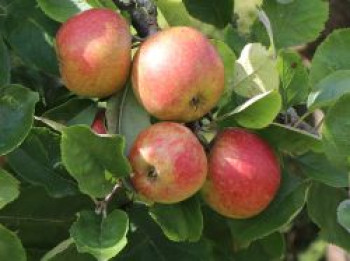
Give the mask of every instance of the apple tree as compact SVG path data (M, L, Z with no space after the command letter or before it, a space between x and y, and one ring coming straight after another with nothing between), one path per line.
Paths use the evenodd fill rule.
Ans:
M319 37L329 17L329 2L322 0L202 0L0 0L0 260L23 261L162 260L239 261L283 260L291 255L295 258L316 244L333 244L350 252L350 28L335 29L319 44L311 61L302 54L301 48Z

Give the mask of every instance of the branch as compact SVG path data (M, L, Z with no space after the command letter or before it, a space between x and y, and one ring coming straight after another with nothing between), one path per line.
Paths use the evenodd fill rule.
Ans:
M128 12L131 18L132 25L137 31L139 37L143 39L155 33L159 30L157 19L157 8L155 4L154 4L152 0L113 0L116 5L120 10Z

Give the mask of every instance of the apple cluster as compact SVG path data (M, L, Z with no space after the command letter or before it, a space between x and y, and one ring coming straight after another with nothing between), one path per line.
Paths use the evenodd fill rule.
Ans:
M205 202L218 213L231 218L248 218L258 214L267 207L274 197L279 187L281 178L279 163L272 148L256 134L241 128L228 128L219 132L212 143L208 155L194 133L182 123L195 121L201 118L216 106L225 89L224 65L216 49L204 35L195 29L188 27L172 27L156 33L143 42L132 59L131 54L131 36L128 23L117 12L102 8L85 11L73 17L63 24L56 36L56 48L63 80L67 88L78 95L101 98L107 97L124 87L130 73L134 93L140 103L148 113L161 121L140 132L132 147L128 158L134 171L131 180L133 185L138 194L149 201L167 204L183 201L200 191ZM96 115L92 128L98 133L107 132L103 123L103 114Z

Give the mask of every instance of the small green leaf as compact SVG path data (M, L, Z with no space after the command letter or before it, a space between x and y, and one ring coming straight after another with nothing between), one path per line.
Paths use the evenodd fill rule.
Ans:
M348 199L349 200L345 200L340 203L337 210L337 219L339 224L343 227L350 233L350 200Z
M185 201L175 204L168 205L162 204L156 204L150 208L150 214L162 229L164 233L170 240L175 241L185 241L194 242L199 240L201 236L203 228L203 218L200 206L200 203L197 197L193 197Z
M349 51L350 39L350 29L348 28L346 29L339 29L332 32L318 47L314 55L312 62L310 73L310 81L312 86L314 86L318 83L324 78L334 72L340 70L350 70L350 55Z
M261 8L265 11L271 22L276 48L279 49L297 45L301 45L316 39L324 28L329 15L329 3L321 0L310 0L306 1L302 0L295 0L289 3L282 4L277 1L273 0L271 1L264 1ZM261 40L265 40L267 38L264 29L261 25L257 24L255 25L253 33L257 35Z
M74 240L71 238L68 239L62 242L43 256L40 261L71 261L69 260L76 261L95 261L96 259L91 256L87 254L78 253L78 252L74 244Z
M21 144L27 135L33 123L33 120L35 105L39 100L39 95L20 85L6 85L0 89L0 156L8 153Z
M92 197L105 197L112 189L116 179L130 175L131 170L130 166L126 158L123 154L125 143L124 138L118 135L110 135L100 136L95 134L88 126L76 125L64 129L62 134L61 149L63 162L69 172L78 182L79 187L82 192L87 194Z
M26 261L26 254L21 242L14 232L10 231L0 224L0 260Z
M292 167L297 168L295 170L298 174L302 173L311 178L315 180L323 183L329 186L336 187L347 187L349 183L349 178L350 178L349 174L347 170L343 168L337 168L331 164L323 153L317 153L309 152L294 159L294 160L297 165Z
M18 180L14 178L14 177L4 170L0 168L0 209L17 198L19 195L19 184Z
M97 103L93 102L92 100L86 99L73 98L62 104L56 107L45 112L42 117L58 122L64 125L70 126L78 124L85 124L91 126L97 111Z
M259 43L251 43L246 45L242 51L240 56L238 60L236 61L235 66L234 91L238 94L245 97L253 97L259 94L274 90L278 90L279 86L279 77L276 65L276 60L268 50L264 46Z
M84 253L89 253L98 259L96 260L103 261L108 260L115 256L126 246L127 242L126 235L128 231L129 225L128 217L125 212L118 210L114 210L105 218L90 211L84 211L79 213L77 221L71 226L70 233L76 245L79 252Z
M319 183L316 183L311 186L307 202L307 208L309 216L314 223L321 229L320 234L321 238L332 244L338 245L348 251L350 251L350 233L338 223L337 218L337 210L338 206L341 202L347 198L346 191L342 189L333 188Z
M1 36L0 34L0 88L2 85L9 84L10 80L10 71L11 67L10 64L10 59L8 50Z
M281 51L278 56L277 66L280 76L281 86L280 90L282 95L284 108L286 109L292 106L298 105L304 103L307 97L309 90L308 74L306 69L300 56L296 52L288 50L289 51Z
M10 165L20 177L32 184L43 186L52 197L62 197L79 193L77 186L68 174L61 164L60 149L60 136L46 128L33 128L32 130L20 147L9 154L8 158Z
M271 124L279 112L281 108L282 103L280 94L276 91L271 91L256 96L248 100L244 103L236 108L230 113L219 116L218 121L221 127L225 126L226 127L230 126L230 122L233 120L243 127L254 129L258 129L263 128ZM228 124L224 123L228 120Z
M319 83L314 86L313 91L309 95L307 105L311 111L318 108L330 106L336 102L341 96L347 93L350 93L350 70L340 70L330 74L319 82Z
M126 144L125 148L127 154L128 153L136 138L139 133L151 125L150 116L145 110L139 103L134 95L129 84L123 91L118 93L108 100L107 105L107 109L106 114L108 130L112 133L117 133L124 136L126 140Z
M316 136L295 128L280 124L274 123L268 127L259 131L259 134L269 142L273 146L279 150L285 152L289 154L300 155L310 150L317 151L322 151L322 143L320 138Z
M322 130L323 142L325 152L329 160L336 165L340 167L349 167L350 151L350 135L349 131L350 123L350 93L341 97L329 110L326 114Z
M268 207L268 208L258 215L249 219L243 220L233 220L235 219L227 220L234 238L242 243L248 243L268 235L276 231L282 227L290 223L301 210L304 205L309 185L308 183L300 181L294 177L286 173L284 173L281 186L275 198Z
M60 22L64 22L69 18L74 15L78 13L92 8L94 6L92 6L87 2L89 1L73 0L37 0L39 6L47 16L48 16L54 20Z

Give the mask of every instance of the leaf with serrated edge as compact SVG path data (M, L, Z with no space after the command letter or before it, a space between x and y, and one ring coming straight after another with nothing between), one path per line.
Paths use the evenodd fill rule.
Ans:
M88 253L96 257L100 261L105 261L115 256L126 246L127 242L126 235L128 231L129 223L126 213L120 210L115 210L109 214L104 218L91 211L84 211L79 213L77 221L71 226L70 233L76 245L79 252L84 253Z
M116 181L115 179L126 177L130 174L131 168L123 152L125 144L124 137L117 135L96 135L89 127L81 125L75 125L64 129L62 135L61 146L62 160L68 171L78 182L79 187L82 192L87 194L92 197L100 198L105 196L110 193Z
M250 43L244 47L238 60L236 61L235 66L234 91L238 94L245 97L253 97L259 94L267 92L273 90L277 90L279 87L279 76L276 65L276 60L268 50L264 46L259 43Z

